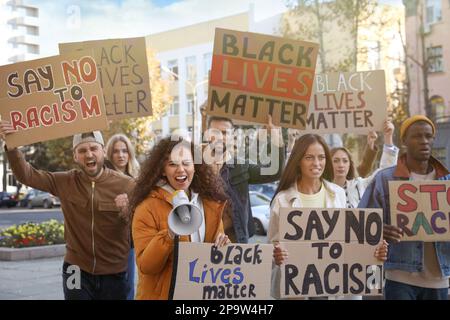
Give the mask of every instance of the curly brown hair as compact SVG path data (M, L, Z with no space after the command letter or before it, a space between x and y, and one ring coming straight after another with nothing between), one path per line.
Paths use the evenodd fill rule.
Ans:
M175 147L180 145L190 149L194 159L197 160L195 156L201 154L201 149L190 142L181 137L175 140L168 136L167 138L161 139L157 145L149 151L145 160L141 167L140 173L136 180L136 185L130 199L130 210L133 213L138 205L147 198L152 191L156 189L158 182L166 179L163 175L164 165L166 161ZM220 176L216 175L211 167L203 162L197 163L194 161L195 172L190 187L194 192L198 193L201 198L222 202L228 199L225 193Z

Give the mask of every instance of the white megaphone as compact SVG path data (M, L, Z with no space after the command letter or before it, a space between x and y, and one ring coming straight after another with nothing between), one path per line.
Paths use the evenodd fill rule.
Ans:
M189 199L186 193L182 190L178 190L173 193L172 201L173 209L169 214L168 221L168 226L172 232L178 235L190 235L199 230L202 223L202 216L201 211L199 207L189 202Z

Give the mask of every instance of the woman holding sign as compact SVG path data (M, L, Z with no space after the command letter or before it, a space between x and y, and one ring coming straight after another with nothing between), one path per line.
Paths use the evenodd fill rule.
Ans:
M380 168L374 172L367 178L356 177L354 163L350 152L344 147L333 148L331 151L334 177L333 182L343 188L346 193L346 207L351 208L357 208L360 201L365 190L378 172L383 168L387 168L396 164L399 150L393 143L393 138L394 126L389 118L385 120L384 127L384 142L383 151L380 163ZM368 145L370 139L368 134Z
M122 134L115 134L109 139L106 147L106 151L108 162L105 160L105 165L132 178L136 178L139 170L139 164L136 158L134 148L129 138ZM127 280L128 290L127 300L134 300L134 293L135 295L134 287L135 265L134 243L131 240L131 246L128 258ZM128 202L128 199L119 199L115 201L123 201Z
M342 188L331 182L334 176L330 152L327 145L321 136L314 134L306 134L297 139L278 186L271 204L271 214L268 233L269 241L274 244L274 261L276 265L275 269L272 274L272 294L275 298L280 296L280 270L279 266L287 261L288 257L288 252L280 246L279 224L280 208L346 208L346 197L345 192ZM387 254L387 247L383 246L376 251L377 257L384 259Z
M161 140L151 151L142 167L136 183L136 187L130 201L130 206L133 212L132 233L135 246L136 260L139 272L139 277L136 299L168 299L171 282L175 233L169 228L168 217L173 208L172 201L175 191L182 190L188 195L191 204L195 205L201 210L202 222L198 230L190 236L180 236L178 240L189 242L215 242L215 246L222 246L230 242L228 238L223 232L222 215L227 198L219 181L213 179L214 175L211 168L204 164L194 164L194 148L193 144L180 138L174 141L170 137Z

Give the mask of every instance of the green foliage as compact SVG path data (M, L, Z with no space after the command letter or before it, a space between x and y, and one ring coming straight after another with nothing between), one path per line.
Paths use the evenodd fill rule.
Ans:
M42 223L37 223L29 222L18 225L14 225L5 229L0 232L0 247L6 247L17 248L38 246L58 244L62 244L65 243L64 236L64 224L53 219Z

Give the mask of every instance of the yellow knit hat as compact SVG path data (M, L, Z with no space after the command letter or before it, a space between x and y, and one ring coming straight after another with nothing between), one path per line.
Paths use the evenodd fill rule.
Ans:
M423 115L414 115L403 122L400 128L400 139L403 140L404 136L405 135L408 128L414 123L420 121L424 121L431 125L433 131L433 135L435 135L435 131L436 131L434 123L427 117Z

